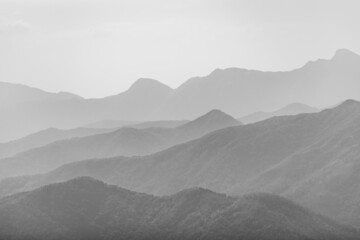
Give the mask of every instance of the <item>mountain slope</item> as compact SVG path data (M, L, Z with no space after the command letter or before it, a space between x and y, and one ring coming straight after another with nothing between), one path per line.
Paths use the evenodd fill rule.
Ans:
M0 181L0 195L6 195L22 191L31 190L49 183L65 181L80 176L91 176L106 182L137 191L161 195L171 194L187 188L199 186L216 191L237 194L261 191L284 195L321 213L360 227L359 215L360 189L358 184L360 151L360 102L349 100L334 108L325 110L318 113L302 114L295 116L276 117L257 123L227 128L216 131L196 140L178 145L158 153L141 157L118 157L110 159L90 160L65 165L51 172L41 175L8 179Z
M84 99L77 97L73 97L69 94L62 93L60 98L57 94L49 93L37 90L30 95L22 91L22 87L17 86L11 95L10 99L4 100L0 106L0 111L3 115L0 119L0 131L2 134L0 137L0 142L4 142L16 139L47 128L52 127L67 129L85 125L91 122L96 122L108 119L118 119L143 120L152 119L151 113L159 106L161 106L172 93L173 90L160 82L150 79L140 79L126 91L117 95L99 99ZM0 85L0 93L8 90ZM16 99L23 99L20 101L11 99Z
M139 129L154 128L175 128L180 126L190 121L186 120L160 120L158 121L147 121L131 125L130 126L130 127Z
M75 137L83 137L103 133L113 131L113 129L107 129L85 128L80 128L65 130L53 128L49 128L36 133L32 134L20 139L6 143L0 143L0 159L2 158L9 157L28 150L46 145L56 141L74 138Z
M39 89L26 86L25 85L8 83L4 82L0 82L0 106L3 105L10 104L15 105L20 103L29 102L51 101L62 100L81 99L81 97L73 94L64 92L54 93L50 93Z
M144 155L163 150L171 146L191 140L202 136L210 132L223 128L241 124L230 116L220 111L212 111L201 117L176 128L160 128L138 129L125 127L115 131L81 138L77 138L60 141L35 149L24 152L10 158L4 159L0 162L0 179L5 177L29 174L39 173L51 170L63 164L79 160L94 158L114 157L120 155L125 156Z
M37 114L37 109L42 108L41 104L46 103L50 104L59 103L66 104L69 102L84 100L80 97L73 94L64 92L54 93L47 92L39 89L26 86L25 85L0 82L0 110L1 114L0 123L0 142L4 142L22 137L36 131L47 128L52 126L43 124L44 120L39 119L39 121L33 121L31 125L27 123L33 118L31 114ZM49 115L47 118L51 118Z
M294 103L289 105L288 105L276 111L272 112L258 112L239 118L239 122L240 121L246 124L251 123L257 122L276 116L280 116L295 115L303 113L312 113L317 112L320 110L300 103Z
M360 139L360 103L355 101L349 100L331 110L323 111L327 116L326 122L323 123L326 127L325 131L307 147L289 156L278 164L265 171L248 182L232 189L231 193L243 193L245 188L247 192L256 191L264 191L287 196L315 210L344 222L353 224L354 226L359 227L360 223L359 215L360 211L359 205L360 201L360 189L357 184L359 179Z
M0 200L0 237L15 239L66 239L195 239L268 239L323 240L340 239L356 239L356 232L310 211L282 198L270 195L259 194L246 196L238 198L225 196L203 189L192 189L183 191L171 196L161 198L134 192L108 185L94 179L83 177L59 184L49 185L31 192L23 193L8 197Z
M308 145L324 127L322 114L316 115L303 114L299 116L294 116L274 118L255 124L232 127L222 129L195 140L178 145L158 153L147 156L130 158L120 157L111 159L91 160L66 165L46 174L38 176L21 183L16 183L17 187L8 187L13 181L0 182L0 189L17 189L16 191L29 190L48 183L62 181L84 175L92 177L133 190L155 194L171 194L190 187L199 186L222 192L226 191L235 185L243 182L271 167L292 154Z
M101 121L84 125L84 127L89 128L110 128L110 129L123 127L125 126L138 129L153 128L174 128L179 126L189 121L185 120L162 120L156 121L134 122L128 121L114 120L105 120Z

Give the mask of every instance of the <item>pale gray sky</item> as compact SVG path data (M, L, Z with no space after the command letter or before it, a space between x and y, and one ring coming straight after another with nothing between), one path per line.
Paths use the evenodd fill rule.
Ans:
M347 48L360 54L360 1L354 0L217 0L117 0L0 0L0 81L21 83L50 91L68 91L87 97L101 97L125 91L137 78L148 77L156 79L172 87L176 87L192 76L206 75L216 68L237 67L264 70L288 70L302 66L306 61L321 58L331 58L337 48Z

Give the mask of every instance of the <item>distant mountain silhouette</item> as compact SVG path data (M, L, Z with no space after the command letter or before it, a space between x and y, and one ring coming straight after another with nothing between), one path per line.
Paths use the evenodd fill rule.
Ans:
M39 90L34 91L32 96L25 97L30 101L21 101L22 104L12 104L23 97L22 86L18 86L12 93L10 98L3 102L0 108L2 115L0 119L1 133L0 142L11 140L49 127L66 128L72 128L92 122L102 121L106 119L123 119L131 121L142 121L193 119L201 113L207 112L213 109L219 109L235 116L244 116L257 111L267 112L295 102L321 107L350 98L360 99L359 87L360 69L360 56L348 50L343 49L336 52L333 58L329 60L322 59L309 62L299 69L285 72L265 72L238 68L218 69L207 76L191 78L175 90L155 80L149 79L141 79L137 81L126 91L120 94L100 99L89 99L85 100L69 94L61 95L47 93L52 99L37 96ZM5 87L0 93L7 91ZM39 99L34 102L30 99ZM33 124L25 124L29 121Z
M319 109L308 106L304 104L298 103L292 103L276 111L272 112L258 112L239 118L239 122L240 121L246 124L251 123L257 122L276 116L278 116L295 115L303 113L312 113L317 112L320 110Z
M48 104L52 105L55 104L66 104L73 101L82 101L82 98L73 94L64 92L56 93L51 93L38 89L19 84L15 84L0 82L0 110L1 114L0 121L0 142L3 142L15 139L42 129L52 127L48 124L46 124L51 117L46 115L48 119L42 122L32 121L33 115L37 115L39 110L42 115L44 105Z
M219 110L215 109L216 110L212 110L204 115L192 121L186 123L178 127L177 130L188 135L193 135L195 139L196 136L201 136L209 132L209 129L213 130L212 131L216 130L226 127L232 126L236 126L241 125L241 122L240 122L231 116Z
M49 128L17 140L6 143L0 143L0 159L2 158L9 157L28 150L35 148L41 147L48 144L61 140L69 139L77 137L83 137L107 132L114 131L113 129L79 128L72 129L66 130L53 128Z
M176 91L165 108L164 112L173 114L173 116L190 116L211 106L225 111L234 116L243 116L258 110L263 111L279 108L289 103L298 102L309 104L315 106L325 106L332 102L339 101L350 98L360 99L360 94L354 89L359 89L359 83L360 71L358 67L360 63L360 56L348 50L340 50L335 53L333 58L329 60L320 60L308 63L301 68L295 70L284 72L266 72L236 68L220 69L215 70L209 76L192 78L176 89ZM190 110L187 106L191 106ZM322 93L319 99L320 92Z
M125 126L138 129L153 128L172 128L177 127L189 121L187 120L164 120L154 121L136 122L117 120L104 120L97 122L93 123L84 125L84 127L91 128L110 128L110 129L123 127Z
M115 187L87 177L83 177L63 183L49 185L31 192L27 192L4 198L0 200L0 239L88 239L207 239L231 239L286 240L290 239L299 240L344 240L357 239L357 232L351 228L347 228L283 198L266 194L254 194L241 197L231 197L206 190L201 188L185 190L174 195L160 198Z
M233 195L260 191L286 196L312 209L341 221L359 226L360 203L359 171L360 147L360 102L349 100L331 109L327 109L317 113L311 113L289 116L276 117L253 124L230 127L213 132L202 137L170 148L151 155L139 157L117 157L109 159L89 160L69 164L42 175L6 179L0 182L0 195L2 196L29 190L51 183L64 181L81 176L91 176L106 182L137 191L161 195L172 194L181 190L197 186L204 187L219 192L225 192Z
M81 97L70 93L65 92L53 93L46 92L39 89L30 87L20 84L15 84L3 82L0 82L0 105L15 105L21 103L35 102L48 101L59 101L66 100L81 99Z
M41 147L56 141L69 139L77 137L84 137L104 133L115 131L115 130L124 126L137 129L156 128L174 128L179 126L188 122L189 121L184 120L172 121L158 121L142 122L138 123L126 121L107 120L87 125L83 127L71 129L65 129L49 128L29 135L23 138L5 143L0 143L0 158L10 157L22 152L35 148ZM210 129L217 129L215 128L207 128Z
M0 137L0 142L4 142L16 139L40 130L51 127L62 128L73 128L93 122L97 122L107 119L147 120L147 116L151 113L167 99L172 92L172 89L157 81L149 79L140 79L132 85L128 91L112 96L100 99L84 99L67 94L60 94L61 98L56 94L44 92L40 90L27 87L25 88L32 90L30 94L24 94L22 85L15 85L10 98L1 102L8 104L0 105L0 111L3 115L0 119L0 131L2 134ZM24 100L14 105L12 99L19 99ZM8 91L5 87L4 91ZM31 122L31 124L26 123Z
M0 179L9 176L18 176L18 175L39 173L51 170L63 164L75 161L93 158L104 158L118 156L124 156L145 155L159 151L180 143L188 141L202 136L210 132L223 128L241 124L236 119L218 110L214 110L194 120L175 128L155 128L139 129L126 127L113 131L80 138L75 138L59 141L34 149L32 149L9 158L0 160ZM31 137L31 144L35 144L35 137Z

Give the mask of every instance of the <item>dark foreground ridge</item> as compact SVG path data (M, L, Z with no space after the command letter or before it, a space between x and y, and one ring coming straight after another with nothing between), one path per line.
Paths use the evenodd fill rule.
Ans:
M332 221L283 198L268 194L253 194L242 197L231 197L201 188L188 189L170 196L158 197L135 192L112 186L88 177L81 177L67 182L48 185L30 192L21 193L0 199L0 239L40 239L167 239L226 239L289 240L326 240L357 239L355 231L340 225Z

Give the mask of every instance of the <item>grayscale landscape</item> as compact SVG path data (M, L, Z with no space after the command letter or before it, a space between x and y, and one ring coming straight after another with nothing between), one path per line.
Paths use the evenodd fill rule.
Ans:
M322 0L191 0L176 1L162 0L52 0L0 0L0 240L265 240L359 240L360 236L360 20L358 1Z

